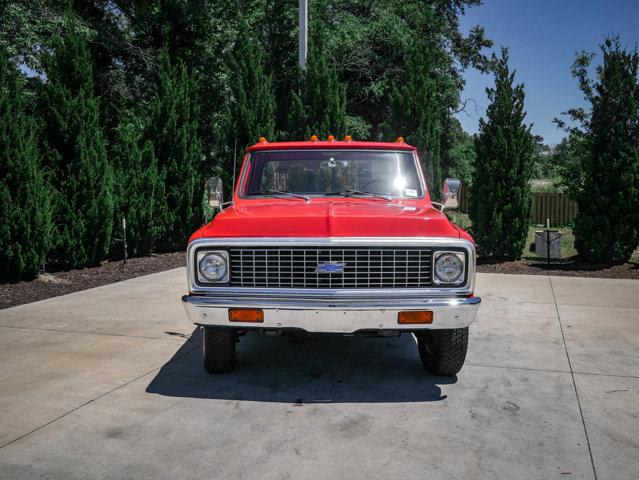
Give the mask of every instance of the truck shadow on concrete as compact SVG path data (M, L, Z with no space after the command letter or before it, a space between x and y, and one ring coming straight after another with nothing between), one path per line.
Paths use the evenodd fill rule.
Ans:
M245 401L278 402L300 406L317 403L344 403L423 402L440 401L447 397L441 393L440 385L456 383L457 377L436 377L429 374L422 367L412 335L405 334L398 338L359 338L332 336L313 336L301 342L287 337L273 337L250 334L240 338L236 371L228 374L210 375L202 368L201 334L197 328L191 337L161 369L147 387L146 392L168 396Z

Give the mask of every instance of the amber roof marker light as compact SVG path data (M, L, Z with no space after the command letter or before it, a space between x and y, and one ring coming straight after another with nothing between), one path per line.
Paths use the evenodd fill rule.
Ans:
M405 143L404 138L405 137L399 136L398 138L397 136L396 143L400 143L401 144Z
M268 143L267 139L264 137L260 137L258 143L260 144L264 144Z
M344 138L345 143L346 142L348 142L352 141L352 137L350 135L346 135Z
M310 139L310 141L315 142L319 141L318 140L318 139L317 135L312 135Z
M335 140L335 137L332 135L328 135L327 140L327 141L332 142L336 141Z

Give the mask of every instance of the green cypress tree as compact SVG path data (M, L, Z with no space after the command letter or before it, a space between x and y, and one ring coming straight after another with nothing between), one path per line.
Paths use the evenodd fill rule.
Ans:
M112 226L113 208L113 181L112 170L107 160L106 145L99 121L99 102L94 93L91 61L85 37L70 19L66 34L55 39L53 52L45 59L47 80L44 86L41 101L41 112L46 125L45 144L46 163L52 173L52 184L55 190L55 214L56 236L51 258L54 263L63 268L78 268L98 264L105 256L109 247Z
M425 166L431 195L437 199L442 185L441 144L444 131L444 123L450 108L456 104L458 92L448 72L449 59L445 52L437 46L421 42L414 42L406 59L403 81L394 87L389 98L390 113L383 126L387 138L392 141L398 136L403 136L408 143L416 147Z
M276 107L274 113L276 135L283 137L287 127L288 113L290 101L290 92L297 85L298 69L298 12L299 4L298 0L281 0L277 2L265 2L263 9L263 18L257 24L262 27L261 43L265 46L263 48L267 73L271 76Z
M299 88L299 94L293 91L288 119L288 133L291 140L298 140L307 139L314 134L323 139L330 135L340 137L348 133L346 129L347 118L346 109L346 94L344 86L340 84L335 66L331 60L327 58L322 48L318 47L312 50L308 58L305 70L300 73Z
M204 187L202 176L203 155L201 141L198 134L198 117L197 86L195 81L184 66L172 66L168 54L163 54L156 75L156 88L149 125L144 136L144 142L150 141L153 146L159 174L164 180L164 188L165 200L158 210L158 217L161 221L162 240L158 242L158 247L163 250L172 250L184 247L190 235L202 222L202 198Z
M638 75L639 55L637 51L628 51L621 47L619 38L606 38L602 46L603 62L597 69L597 82L594 86L586 76L586 68L593 56L581 56L573 69L587 98L592 104L591 114L586 123L586 129L583 135L586 139L587 151L581 162L583 184L577 194L578 213L574 224L575 247L582 258L592 261L604 262L628 260L639 243L639 82Z
M4 53L0 52L0 281L30 280L43 268L51 243L51 192L45 181L41 164L41 157L37 147L35 120L27 114L27 102L22 80L15 68Z
M472 222L472 233L478 246L478 253L482 256L503 259L519 259L522 253L529 227L532 207L529 181L532 176L534 143L529 126L524 123L525 114L524 103L525 97L523 84L514 85L514 72L510 71L508 64L508 50L503 47L501 58L495 58L495 87L486 89L490 103L487 112L487 120L480 119L480 130L475 139L476 160L471 193L473 198L470 207L470 218Z
M228 185L232 176L233 162L233 153L240 155L246 147L256 143L261 136L273 141L275 124L275 101L271 77L265 73L262 49L246 23L242 22L235 44L228 63L230 78L230 93L227 120L224 126L223 141L225 148L221 155L223 159L221 169Z
M123 230L122 219L126 218L127 228L126 237L129 256L141 256L151 252L160 233L162 226L161 222L164 211L164 180L159 172L153 145L150 141L142 142L141 138L143 131L142 126L133 115L124 114L116 131L116 137L110 153L114 168L115 207L114 212L114 231L119 233L118 238L123 239ZM122 254L122 244L113 242L111 255L118 256Z

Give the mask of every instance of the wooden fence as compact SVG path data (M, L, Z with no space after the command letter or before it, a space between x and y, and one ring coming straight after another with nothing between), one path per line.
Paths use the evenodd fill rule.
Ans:
M577 206L575 201L569 198L566 194L555 192L551 193L541 192L532 192L532 215L531 224L536 225L546 225L546 219L550 219L550 225L554 227L570 224L576 216L577 212ZM460 206L459 210L463 213L468 213L471 200L469 189L462 185L462 190L460 196Z

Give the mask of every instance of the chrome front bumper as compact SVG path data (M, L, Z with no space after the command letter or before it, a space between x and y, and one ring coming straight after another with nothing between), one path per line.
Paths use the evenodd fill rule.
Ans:
M339 299L255 297L245 296L237 297L206 294L182 296L182 300L190 320L197 325L231 327L240 329L255 328L272 330L283 329L293 329L316 333L351 333L367 330L406 330L462 328L470 325L475 318L481 299L474 296L469 297L402 299ZM231 323L228 318L228 308L258 308L264 311L264 323ZM428 310L433 312L433 324L398 324L398 312L413 310Z

